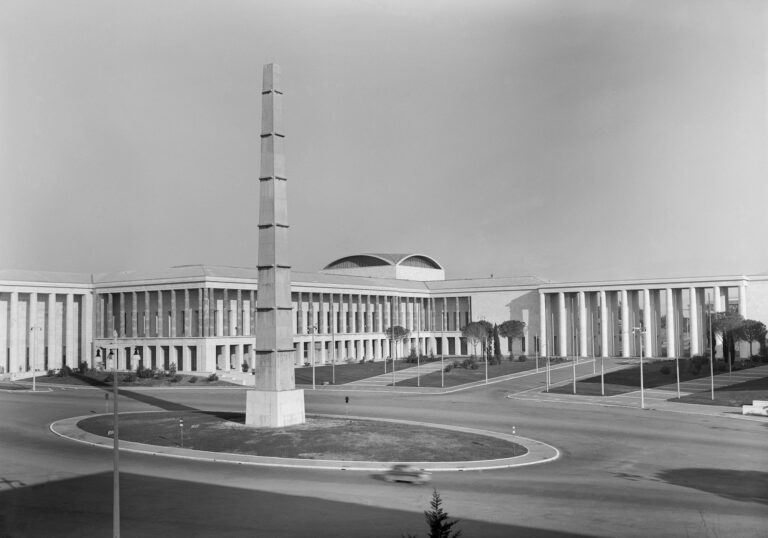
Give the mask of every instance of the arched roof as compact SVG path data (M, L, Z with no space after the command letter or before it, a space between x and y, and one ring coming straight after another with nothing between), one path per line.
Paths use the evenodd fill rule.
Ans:
M408 254L374 253L367 253L342 257L326 265L323 270L342 269L377 266L393 266L402 265L435 269L442 270L443 268L434 258L421 254L414 253Z

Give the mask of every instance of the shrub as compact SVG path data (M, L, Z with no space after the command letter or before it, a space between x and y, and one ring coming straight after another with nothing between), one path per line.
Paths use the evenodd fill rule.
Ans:
M56 375L56 371L52 369L49 369L47 372L48 377L55 377Z
M189 384L190 383L196 383L198 381L198 377L194 376L193 376L188 379Z
M666 375L670 374L670 370L669 366L665 365L664 365L659 370L661 374Z
M85 374L88 369L88 365L86 361L81 361L79 364L78 370L81 375Z
M172 362L169 367L169 376L173 377L176 376L177 372L177 367L175 362Z
M174 375L170 376L170 382L172 383L176 383L180 382L183 378L184 377L180 374L172 374Z
M143 365L139 365L136 370L136 376L141 379L147 379L155 377L155 372L151 369L143 367Z
M448 373L449 372L453 369L453 364L450 364L450 363L444 367L444 372Z
M511 352L509 356L508 355L508 359L511 363L511 361L514 361L514 356Z
M525 362L527 359L527 355L523 355L525 354L519 356L519 361L521 362Z
M243 361L241 368L243 373L248 373L250 367L247 361Z
M128 383L132 383L136 381L136 375L132 373L127 374L121 378L121 382Z
M59 371L57 374L58 377L68 377L72 375L73 373L72 369L67 365L64 365Z
M219 378L216 373L213 373L209 375L207 379L208 382L213 382L218 380Z

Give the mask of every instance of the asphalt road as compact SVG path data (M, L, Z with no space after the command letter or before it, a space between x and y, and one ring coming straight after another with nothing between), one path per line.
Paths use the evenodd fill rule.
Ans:
M563 456L553 463L496 471L433 474L433 481L450 516L462 520L459 527L467 537L520 536L693 536L752 537L768 535L768 422L733 418L536 400L536 391L526 393L530 400L507 399L508 393L530 388L530 380L517 380L445 395L427 395L356 391L350 394L350 415L395 418L465 426L517 434L549 443L561 450ZM409 533L426 536L423 514L432 495L432 487L386 483L365 472L270 468L194 461L123 452L121 456L121 510L122 536L228 536L397 537ZM112 526L112 451L58 438L47 429L50 423L61 418L105 412L104 392L97 389L72 389L38 393L0 392L0 536L108 536ZM243 389L160 389L122 392L120 411L172 409L182 406L208 410L243 411L245 398ZM309 413L344 414L344 391L306 390L306 408Z

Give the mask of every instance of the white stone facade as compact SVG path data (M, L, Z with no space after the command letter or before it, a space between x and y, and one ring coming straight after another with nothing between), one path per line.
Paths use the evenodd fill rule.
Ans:
M496 324L512 318L527 322L526 337L511 344L501 339L504 354L639 357L642 337L643 356L682 357L709 353L708 313L733 309L752 319L768 322L768 275L636 280L611 282L549 283L534 278L446 280L425 282L294 272L291 286L292 328L295 366L310 363L349 362L407 356L413 348L427 354L463 355L469 352L460 331L469 321L483 319ZM118 368L135 370L138 356L146 367L168 369L173 362L179 371L204 373L252 368L255 341L257 269L186 266L157 272L102 275L0 271L0 373L21 377L30 376L34 364L39 372L67 365L75 369L81 361L96 367L114 346L113 333L117 331ZM392 350L385 329L399 324L411 331L410 338ZM749 346L743 342L738 349L741 356L748 356ZM722 351L715 341L717 357Z

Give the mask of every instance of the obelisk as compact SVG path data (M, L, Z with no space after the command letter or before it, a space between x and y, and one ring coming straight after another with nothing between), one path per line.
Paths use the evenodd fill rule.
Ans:
M279 65L267 64L263 71L260 183L260 209L258 229L258 280L256 318L255 365L255 387L247 391L246 425L265 427L281 427L305 422L303 390L295 389L294 364L294 352L292 335L291 274L287 258L288 226L287 203L287 180L285 168L284 139L282 116L282 94Z

